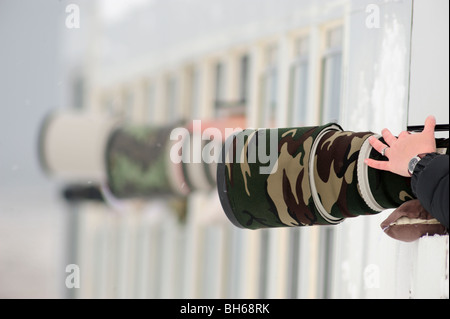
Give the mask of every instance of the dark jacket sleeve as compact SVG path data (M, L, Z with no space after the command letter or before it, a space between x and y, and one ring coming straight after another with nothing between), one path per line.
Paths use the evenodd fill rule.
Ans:
M449 227L449 155L428 154L417 164L412 177L412 190L426 210L435 218L448 229Z

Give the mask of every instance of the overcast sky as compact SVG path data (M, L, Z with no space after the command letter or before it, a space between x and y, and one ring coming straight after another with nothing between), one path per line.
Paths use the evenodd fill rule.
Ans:
M1 0L0 5L0 173L0 189L30 186L43 183L43 176L39 169L37 159L37 134L39 125L44 115L51 109L57 107L59 94L58 89L63 84L58 74L58 53L59 49L57 33L57 17L62 6L58 5L58 1L28 0L15 1L11 0Z

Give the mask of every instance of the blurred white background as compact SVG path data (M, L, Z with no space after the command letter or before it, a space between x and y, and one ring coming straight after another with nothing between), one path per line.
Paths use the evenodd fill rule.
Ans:
M106 114L111 106L127 112L123 97L125 88L133 91L148 78L162 87L167 84L167 76L180 73L186 65L197 68L200 75L212 74L217 62L236 67L230 74L238 75L236 57L244 51L255 64L246 113L253 125L267 103L261 103L264 87L261 80L272 81L270 70L278 68L278 90L273 97L278 105L274 115L279 125L294 125L298 119L288 119L290 107L304 106L302 124L320 122L321 105L323 76L339 84L329 94L338 99L336 111L346 129L379 131L387 125L397 133L404 129L408 120L408 79L412 0L97 0L0 0L0 298L64 298L69 295L65 285L67 257L72 246L67 231L73 227L69 209L61 198L61 184L44 175L38 160L38 132L44 116L51 110L71 108L93 110ZM204 279L195 282L195 276L186 276L184 290L188 296L251 297L375 297L448 296L448 238L422 241L407 245L384 238L379 228L380 215L369 219L357 218L331 230L269 231L265 237L230 228L228 224L219 227L193 222L183 232L169 220L143 234L157 240L139 248L145 250L151 246L161 253L152 267L161 270L153 275L162 293L154 296L181 296L178 282L172 278L172 261L178 259L165 251L166 247L175 247L175 251L183 251L186 241L196 253L203 254L204 260L183 260ZM86 256L109 243L110 235L116 239L136 231L119 218L111 223L107 208L94 208L87 212L86 227L89 237L100 239L95 246L86 241ZM309 74L295 79L302 82L301 94L308 94L308 98L288 104L291 69L306 64ZM438 122L448 122L448 90L435 98L439 104L426 109L438 116ZM213 93L204 91L215 86L202 79L201 99L206 100L196 111L208 115L214 113ZM367 29L367 5L377 3L381 11L381 28ZM67 27L67 6L74 3L80 8L80 29ZM374 267L380 270L380 286L367 288L363 271ZM108 287L82 290L81 296L117 295L117 289ZM113 257L119 268L127 269L128 241ZM90 265L96 275L109 260L105 253ZM409 118L418 125L424 108L416 103L416 110L410 110ZM300 39L309 41L304 56L293 52ZM143 259L136 258L131 264L150 277ZM423 50L425 58L418 60L419 72L425 71L430 52ZM139 122L152 122L154 118L139 116L158 109L133 114ZM325 45L337 29L337 47ZM433 11L444 5L448 8L448 1L433 0ZM415 101L426 99L427 90L417 90ZM198 197L193 203L204 209L207 200ZM335 65L329 74L321 69L325 62ZM117 280L127 283L129 276L124 270ZM442 53L448 55L448 29ZM157 109L164 107L141 103L140 107ZM435 274L430 280L417 270ZM272 61L270 52L278 52L279 58ZM92 284L105 283L102 278L94 278ZM185 273L177 268L176 278L182 278ZM432 76L439 70L439 62L435 62ZM420 87L426 85L427 79L414 83ZM422 21L434 21L425 12ZM425 26L421 35L426 38L429 31ZM430 39L439 43L439 33ZM246 282L248 273L253 275L251 282ZM165 93L158 88L161 102ZM200 241L210 239L210 245ZM411 291L411 286L422 288ZM259 248L249 254L250 248Z

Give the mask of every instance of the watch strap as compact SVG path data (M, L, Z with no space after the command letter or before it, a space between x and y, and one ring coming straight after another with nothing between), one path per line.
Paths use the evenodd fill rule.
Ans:
M415 156L409 161L408 166L408 172L410 176L412 176L414 172L416 166L418 162L424 158L428 153L423 153Z

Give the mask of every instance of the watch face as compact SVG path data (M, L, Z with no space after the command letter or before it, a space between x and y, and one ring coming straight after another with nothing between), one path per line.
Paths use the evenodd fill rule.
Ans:
M420 159L416 157L414 158L409 162L409 166L408 168L410 173L412 174L414 171L416 165L419 161Z

